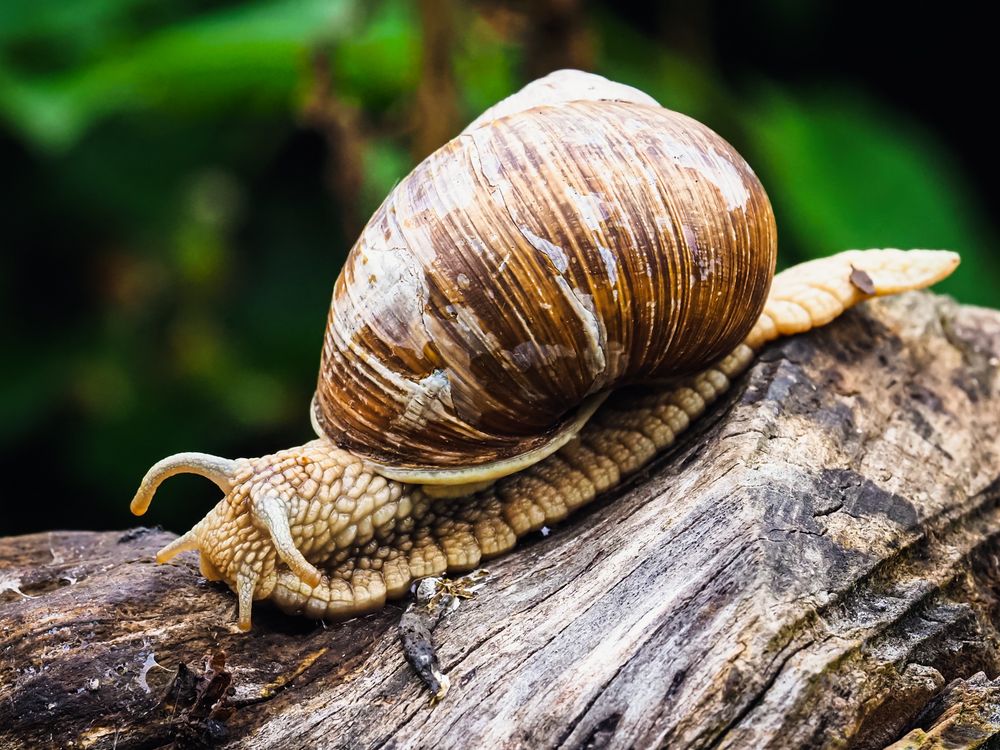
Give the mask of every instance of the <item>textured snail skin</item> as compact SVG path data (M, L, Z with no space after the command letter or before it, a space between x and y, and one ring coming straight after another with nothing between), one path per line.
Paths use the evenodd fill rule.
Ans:
M188 470L210 478L222 488L226 497L193 529L160 551L156 560L165 562L182 550L199 549L203 575L226 582L239 596L239 627L248 630L253 600L270 599L284 611L314 618L342 619L368 612L405 593L414 578L475 568L481 560L510 550L520 536L559 521L646 464L658 452L669 446L751 363L756 351L777 337L799 333L827 323L853 305L870 298L926 287L948 276L960 262L957 254L943 251L854 250L789 268L775 277L764 310L743 343L716 364L667 388L615 392L571 442L544 460L473 495L447 500L433 500L419 487L380 477L366 461L321 439L270 456L230 461L200 454L183 454L163 460L147 473L132 504L133 513L144 514L159 483L172 474Z

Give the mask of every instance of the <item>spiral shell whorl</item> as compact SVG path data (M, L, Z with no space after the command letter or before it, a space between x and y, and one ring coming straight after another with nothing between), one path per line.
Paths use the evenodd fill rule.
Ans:
M394 466L467 468L514 456L544 445L587 397L620 385L690 372L723 356L745 336L761 311L774 270L776 243L773 215L764 190L747 164L722 138L694 120L661 108L639 92L585 73L562 72L536 82L488 111L457 137L425 160L395 188L364 229L334 287L314 414L319 427L334 442L355 453Z

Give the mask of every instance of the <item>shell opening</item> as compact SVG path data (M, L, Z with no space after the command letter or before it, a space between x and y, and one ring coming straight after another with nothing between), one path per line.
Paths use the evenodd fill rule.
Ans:
M455 492L430 490L433 497L452 497L486 487L494 481L527 468L557 451L573 439L599 407L609 397L610 391L590 396L578 409L574 415L544 444L536 448L509 458L469 467L448 468L392 466L367 459L377 472L387 478L406 483L415 483L427 486L440 485L462 485L461 491Z

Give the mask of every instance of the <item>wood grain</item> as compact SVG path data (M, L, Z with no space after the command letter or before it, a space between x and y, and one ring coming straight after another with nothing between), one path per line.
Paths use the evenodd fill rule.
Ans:
M1000 314L921 292L866 304L824 328L768 348L752 369L679 445L620 491L490 565L492 578L478 598L465 603L435 630L441 663L453 683L446 701L432 709L397 646L398 605L327 629L259 605L250 635L231 629L236 597L201 578L193 555L156 567L152 553L171 537L163 532L54 532L0 540L0 747L186 748L199 742L230 747L721 747L884 747L917 730L931 737L965 700L983 718L969 748L988 741L997 692L986 683L1000 672ZM214 699L230 679L232 693L221 706ZM954 680L970 681L965 693L945 687Z

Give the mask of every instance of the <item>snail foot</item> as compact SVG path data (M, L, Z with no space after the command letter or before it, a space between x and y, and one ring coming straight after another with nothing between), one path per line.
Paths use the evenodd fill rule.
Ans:
M955 252L936 250L869 249L844 251L838 254L806 262L784 270L775 276L762 314L744 342L755 351L780 336L802 333L830 322L846 310L865 300L928 287L949 276L959 264L960 258Z
M282 570L277 573L275 585L269 596L277 607L288 614L305 616L311 619L344 620L363 615L381 608L386 601L387 589L384 576L380 571L373 570L341 568L327 576L322 576L320 581L314 585L306 581L291 570Z

